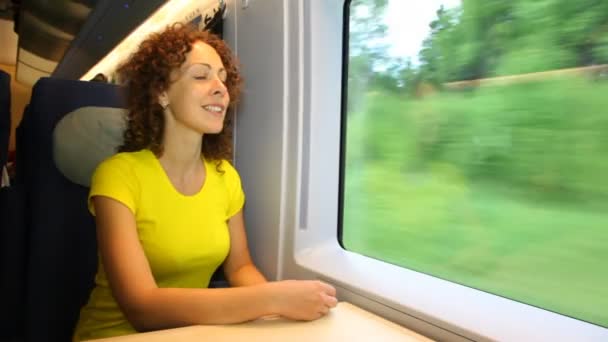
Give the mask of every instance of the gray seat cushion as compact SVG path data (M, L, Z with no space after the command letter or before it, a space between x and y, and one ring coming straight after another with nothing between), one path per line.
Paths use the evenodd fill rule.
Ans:
M122 108L100 107L81 107L63 117L56 126L53 133L53 154L55 165L62 174L71 181L89 188L91 178L94 171L101 161L116 153L117 147L123 143L123 132L126 127L126 119L127 110Z

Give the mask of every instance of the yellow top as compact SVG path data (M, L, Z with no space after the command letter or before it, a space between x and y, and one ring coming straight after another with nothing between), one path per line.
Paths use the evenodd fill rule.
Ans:
M98 195L112 198L126 205L133 213L136 219L138 236L158 286L168 288L204 288L208 286L211 276L228 254L230 241L227 220L241 209L245 200L238 174L229 162L222 160L221 169L224 173L217 171L215 161L205 161L206 179L200 191L192 196L185 196L175 189L155 155L149 149L136 152L119 153L100 163L93 176L89 196L89 210L95 215L91 198ZM136 332L127 320L113 297L100 259L93 289L88 303L82 308L74 336L75 341L129 334Z

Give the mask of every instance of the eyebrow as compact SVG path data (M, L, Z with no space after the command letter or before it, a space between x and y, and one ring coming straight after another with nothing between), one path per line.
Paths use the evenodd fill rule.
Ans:
M210 64L206 63L193 63L189 65L184 69L189 69L193 66L197 65L201 65L205 66L210 69L214 69L213 68ZM218 71L218 73L224 71L222 72L226 72L226 69L222 67Z

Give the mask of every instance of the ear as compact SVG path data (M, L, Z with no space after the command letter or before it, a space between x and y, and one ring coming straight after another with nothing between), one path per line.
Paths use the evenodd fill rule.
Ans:
M163 91L162 93L158 95L158 102L164 110L169 104L169 99L168 95L166 91Z

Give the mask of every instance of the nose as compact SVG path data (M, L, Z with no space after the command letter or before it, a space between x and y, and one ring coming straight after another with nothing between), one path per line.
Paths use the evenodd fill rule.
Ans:
M223 97L227 92L227 88L223 81L219 78L216 75L212 81L211 93L215 96L219 96Z

